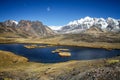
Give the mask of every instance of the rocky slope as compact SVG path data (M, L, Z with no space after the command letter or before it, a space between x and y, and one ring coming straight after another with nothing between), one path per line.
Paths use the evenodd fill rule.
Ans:
M42 24L42 22L38 21L32 21L26 20L22 20L18 22L17 22L13 20L8 20L4 22L1 22L0 25L0 30L1 36L10 37L40 37L47 36L55 34L54 33L50 28Z
M82 19L72 21L70 22L66 25L62 27L60 27L62 28L57 31L60 33L80 33L85 31L90 28L90 27L95 26L103 30L108 32L109 31L116 32L120 32L120 20L114 19L115 18L110 18L110 17L106 19L102 18L96 18L86 17L84 18L80 18Z

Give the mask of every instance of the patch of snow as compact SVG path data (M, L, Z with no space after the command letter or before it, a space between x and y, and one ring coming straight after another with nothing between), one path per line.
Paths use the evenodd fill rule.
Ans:
M16 24L18 24L18 22L14 20L11 21L14 22Z
M62 27L63 26L48 26L53 30L60 30Z

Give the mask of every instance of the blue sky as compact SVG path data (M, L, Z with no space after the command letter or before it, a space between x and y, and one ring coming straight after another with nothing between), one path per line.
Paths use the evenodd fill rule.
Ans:
M78 19L83 18L87 16L94 17L102 17L104 18L111 17L115 18L120 19L120 0L0 0L0 21L4 21L9 19L18 20L16 21L25 20L38 20L49 26L52 25L58 26L67 24L69 22Z

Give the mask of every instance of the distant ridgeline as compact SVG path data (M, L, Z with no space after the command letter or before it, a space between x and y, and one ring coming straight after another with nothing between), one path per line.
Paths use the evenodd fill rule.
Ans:
M32 21L26 20L22 20L18 22L17 22L13 20L8 20L4 22L1 22L0 25L0 36L3 36L8 38L11 37L9 38L18 37L25 37L23 38L32 37L40 37L52 35L55 33L47 26L42 24L42 22L38 21Z
M120 32L120 20L118 19L110 18L110 17L106 19L102 18L98 18L84 17L86 18L82 18L78 20L75 20L70 22L66 25L62 27L61 28L61 29L56 32L63 33L79 33L84 32L88 30L90 30L88 29L93 30L94 27L94 32L96 30L100 32ZM93 28L91 29L89 28Z
M92 34L100 33L111 32L120 33L120 20L111 18L103 19L105 18L96 18L87 17L83 18L80 18L82 19L72 21L67 24L68 25L63 26L57 30L51 30L52 26L47 26L42 24L42 22L38 21L22 20L18 22L17 22L13 20L8 20L0 23L0 37L13 38L20 38L18 37L26 38L30 37L34 38L43 37L49 36L57 34L66 34L73 33L71 34L75 33L73 34L80 33L94 33Z

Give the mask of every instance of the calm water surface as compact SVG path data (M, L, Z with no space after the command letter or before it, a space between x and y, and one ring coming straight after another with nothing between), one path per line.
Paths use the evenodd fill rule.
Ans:
M89 60L103 58L108 58L113 57L119 55L120 55L120 50L107 50L103 49L89 48L78 47L64 46L55 46L43 48L40 48L28 49L24 47L24 44L0 44L0 50L3 50L10 51L16 54L26 57L31 61L46 63L51 63L62 62L72 60ZM59 48L65 48L69 49L71 53L71 57L61 57L56 53L52 53L53 49L54 50ZM41 45L43 44L38 44Z

